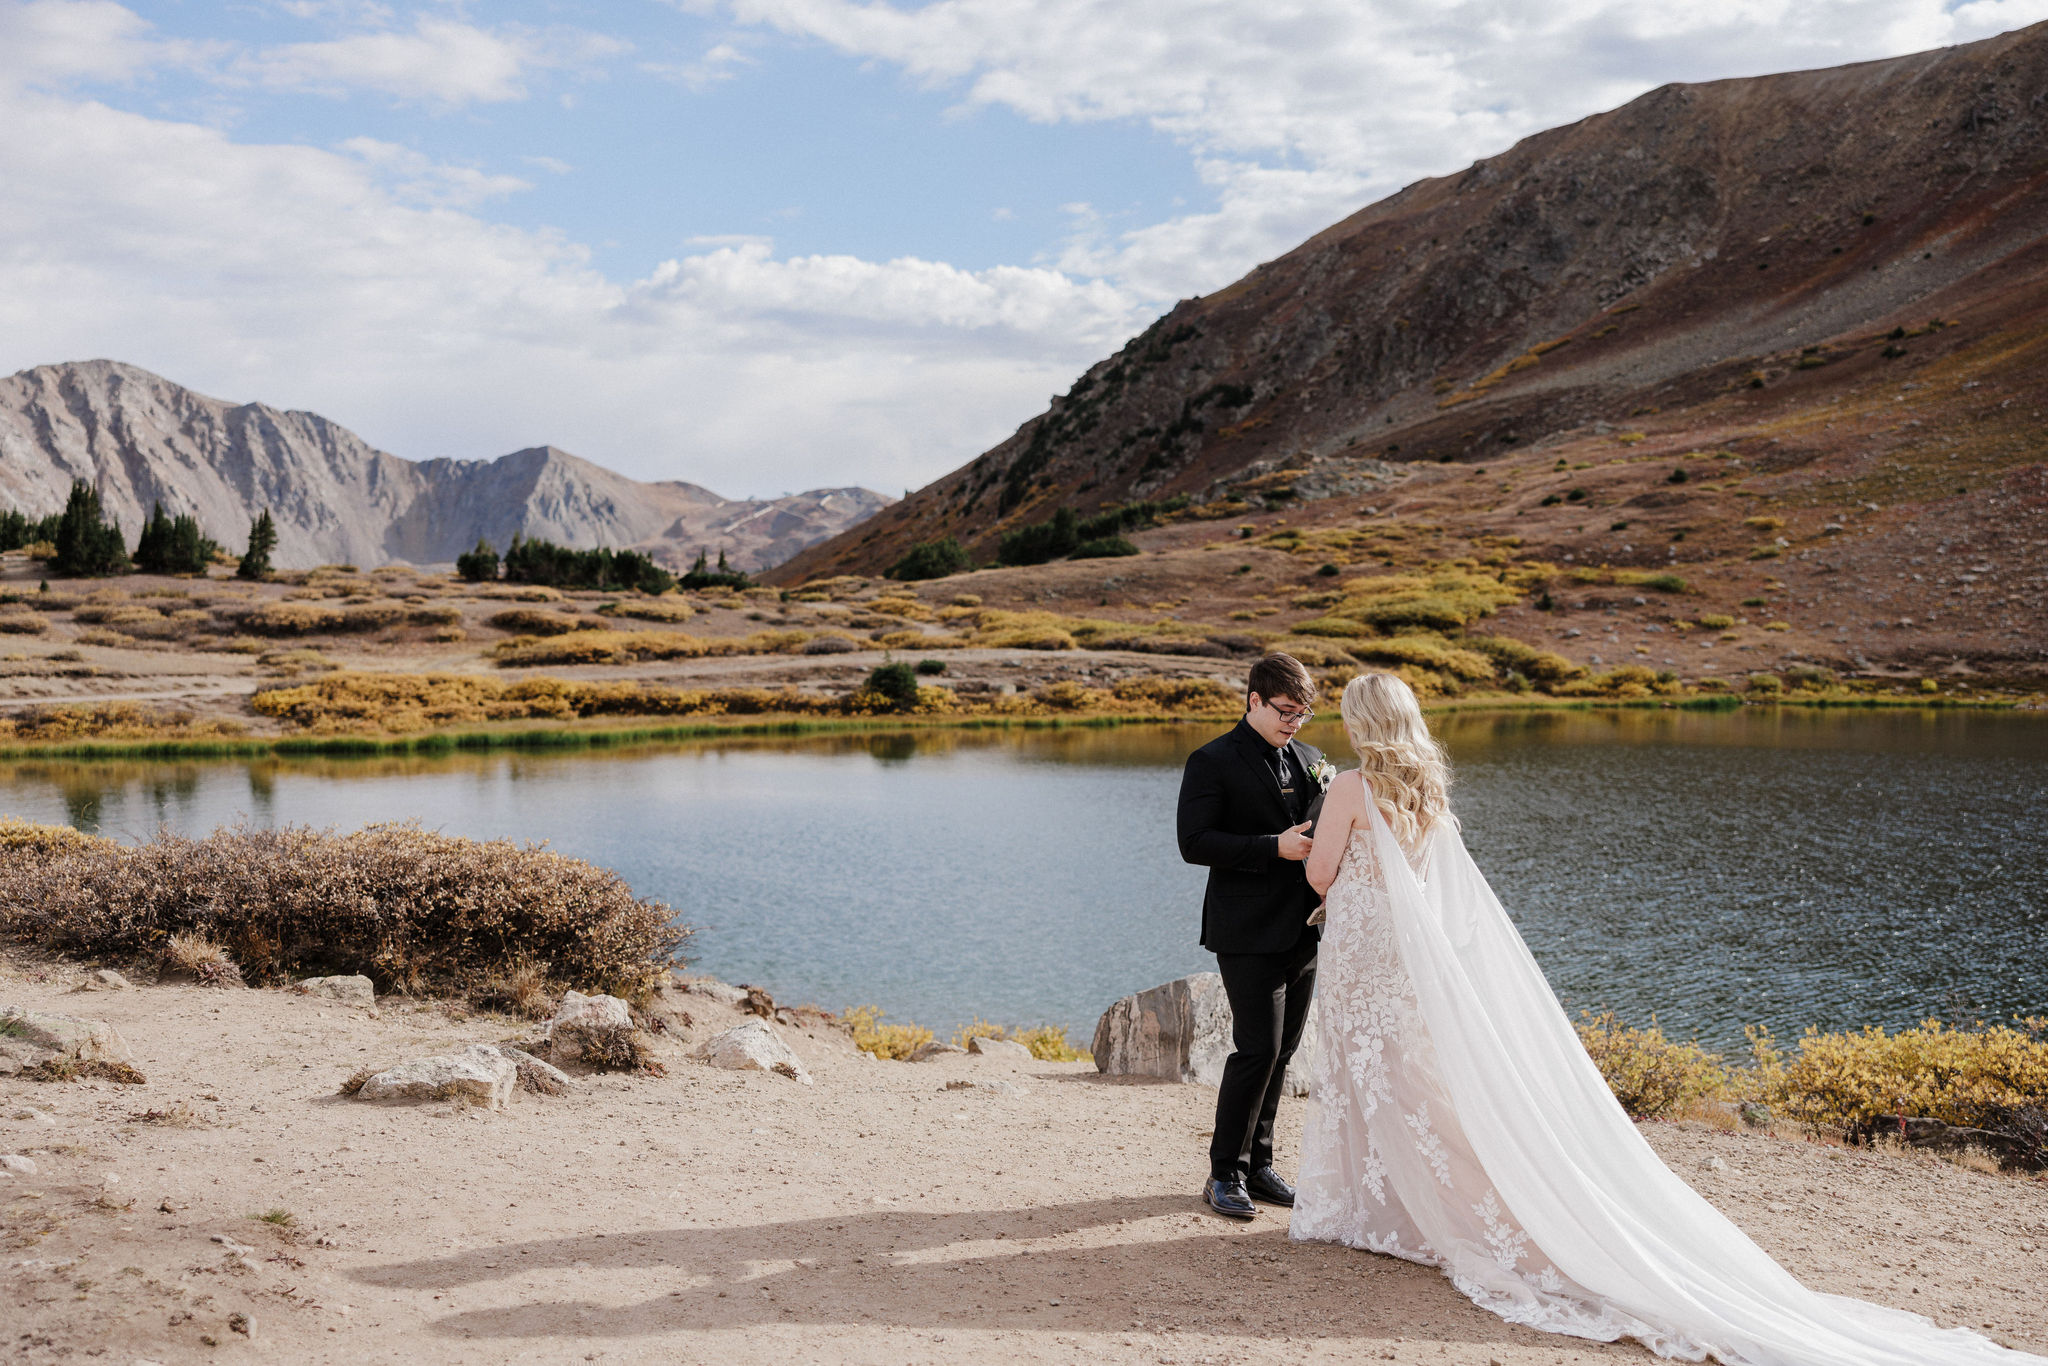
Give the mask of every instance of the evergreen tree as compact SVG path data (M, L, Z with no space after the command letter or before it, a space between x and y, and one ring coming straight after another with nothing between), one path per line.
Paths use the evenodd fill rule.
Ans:
M237 567L236 578L250 580L263 580L272 573L271 555L276 546L278 538L270 510L266 508L252 521L248 538L248 546Z
M458 576L469 582L495 581L498 576L500 560L495 548L484 538L480 537L474 550L458 555L455 563Z
M51 562L51 570L60 577L81 577L104 576L127 572L130 566L125 540L117 523L106 522L99 493L83 480L74 480L65 510L59 519L54 540L56 553Z
M165 515L160 500L154 503L152 515L144 524L133 554L134 565L140 573L167 573L166 562L172 530L172 520Z
M195 517L189 514L180 514L171 524L166 573L204 575L214 557L220 550L220 545L203 535Z

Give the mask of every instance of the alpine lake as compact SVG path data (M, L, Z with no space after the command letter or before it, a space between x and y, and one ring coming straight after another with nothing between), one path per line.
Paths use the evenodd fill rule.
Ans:
M1196 942L1204 872L1179 860L1172 828L1181 762L1221 727L1184 724L738 736L622 749L466 752L428 757L0 761L0 812L139 842L160 829L199 836L225 825L355 827L404 820L468 837L533 841L613 869L696 929L686 949L692 968L836 1010L863 1003L946 1034L972 1019L1069 1026L1084 1047L1098 1014L1118 996L1214 966ZM2048 719L1993 711L1749 708L1720 712L1653 710L1455 713L1432 718L1454 759L1453 801L1469 845L1570 1012L1607 1011L1739 1054L1746 1024L1795 1039L1803 1030L2048 1014ZM1341 728L1319 720L1302 737L1349 767Z

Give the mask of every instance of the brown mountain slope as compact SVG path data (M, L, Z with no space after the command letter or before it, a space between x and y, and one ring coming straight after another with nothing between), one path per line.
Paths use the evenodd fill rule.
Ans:
M1727 515L1782 502L1816 525L1859 593L1912 552L1902 532L1940 525L1957 545L2010 538L2021 578L2042 552L2013 516L2038 517L2048 363L2048 24L1967 46L1829 70L1658 89L1619 109L1535 136L1457 175L1420 182L1344 221L1215 295L1182 303L1000 445L854 530L807 550L777 572L783 582L884 568L915 541L953 534L986 560L1003 530L1071 509L1187 493L1212 516L1287 507L1298 525L1333 527L1403 512L1401 498L1379 496L1370 512L1342 496L1401 481L1378 462L1487 464L1493 471L1429 514L1472 536L1521 536L1528 552L1623 563L1687 562L1741 580L1758 534ZM1715 490L1669 488L1644 462L1714 444L1738 459ZM1597 481L1571 504L1543 505L1550 469L1599 467L1599 478L1568 476L1555 493ZM1621 504L1653 517L1628 537L1606 534ZM1856 612L1895 616L1870 596Z
M891 500L865 489L820 489L772 500L733 500L679 480L644 484L548 445L490 460L406 460L381 451L321 415L211 399L130 364L100 360L37 367L0 379L0 504L38 517L62 508L72 480L82 478L98 486L109 512L132 536L159 500L169 512L193 514L208 535L239 548L254 514L268 506L281 529L276 561L287 568L329 563L446 563L484 537L503 550L515 533L574 546L636 547L678 567L703 549L725 552L743 570L768 566L864 518Z

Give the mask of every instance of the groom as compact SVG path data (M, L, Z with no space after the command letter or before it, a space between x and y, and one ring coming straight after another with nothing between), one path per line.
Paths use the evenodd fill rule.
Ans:
M1314 983L1319 930L1306 922L1319 901L1306 880L1304 864L1311 847L1310 805L1320 789L1312 774L1322 754L1293 738L1310 716L1316 686L1302 663L1287 654L1272 654L1257 660L1248 674L1245 716L1233 730L1196 750L1186 762L1177 815L1178 842L1184 860L1209 867L1200 943L1215 954L1233 1015L1233 1046L1220 1084L1204 1202L1219 1215L1248 1220L1256 1215L1254 1200L1291 1207L1295 1192L1272 1167L1273 1131L1285 1072L1303 1031Z

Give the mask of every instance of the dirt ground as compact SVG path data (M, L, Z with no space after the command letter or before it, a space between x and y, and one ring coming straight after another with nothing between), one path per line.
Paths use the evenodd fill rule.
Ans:
M522 1096L502 1114L444 1103L388 1106L340 1099L336 1086L356 1068L522 1035L527 1025L386 998L374 1013L281 991L159 986L76 995L77 968L15 964L0 971L0 1002L109 1020L134 1050L148 1083L0 1081L0 1152L28 1156L37 1171L0 1177L0 1293L7 1361L574 1362L1269 1362L1382 1360L1471 1365L1652 1360L1641 1348L1566 1340L1507 1325L1470 1305L1436 1272L1338 1247L1290 1243L1277 1213L1243 1226L1204 1215L1195 1203L1214 1093L1205 1087L1108 1081L1090 1066L949 1055L921 1064L871 1061L832 1027L782 1028L816 1082L718 1070L686 1057L693 1044L743 1017L699 993L672 996L693 1022L660 1038L667 1076L590 1076L566 1097ZM1810 1285L1918 1310L2040 1352L2048 1346L2048 1183L1696 1124L1646 1127L1660 1154ZM1301 1107L1283 1107L1282 1163L1295 1150Z

